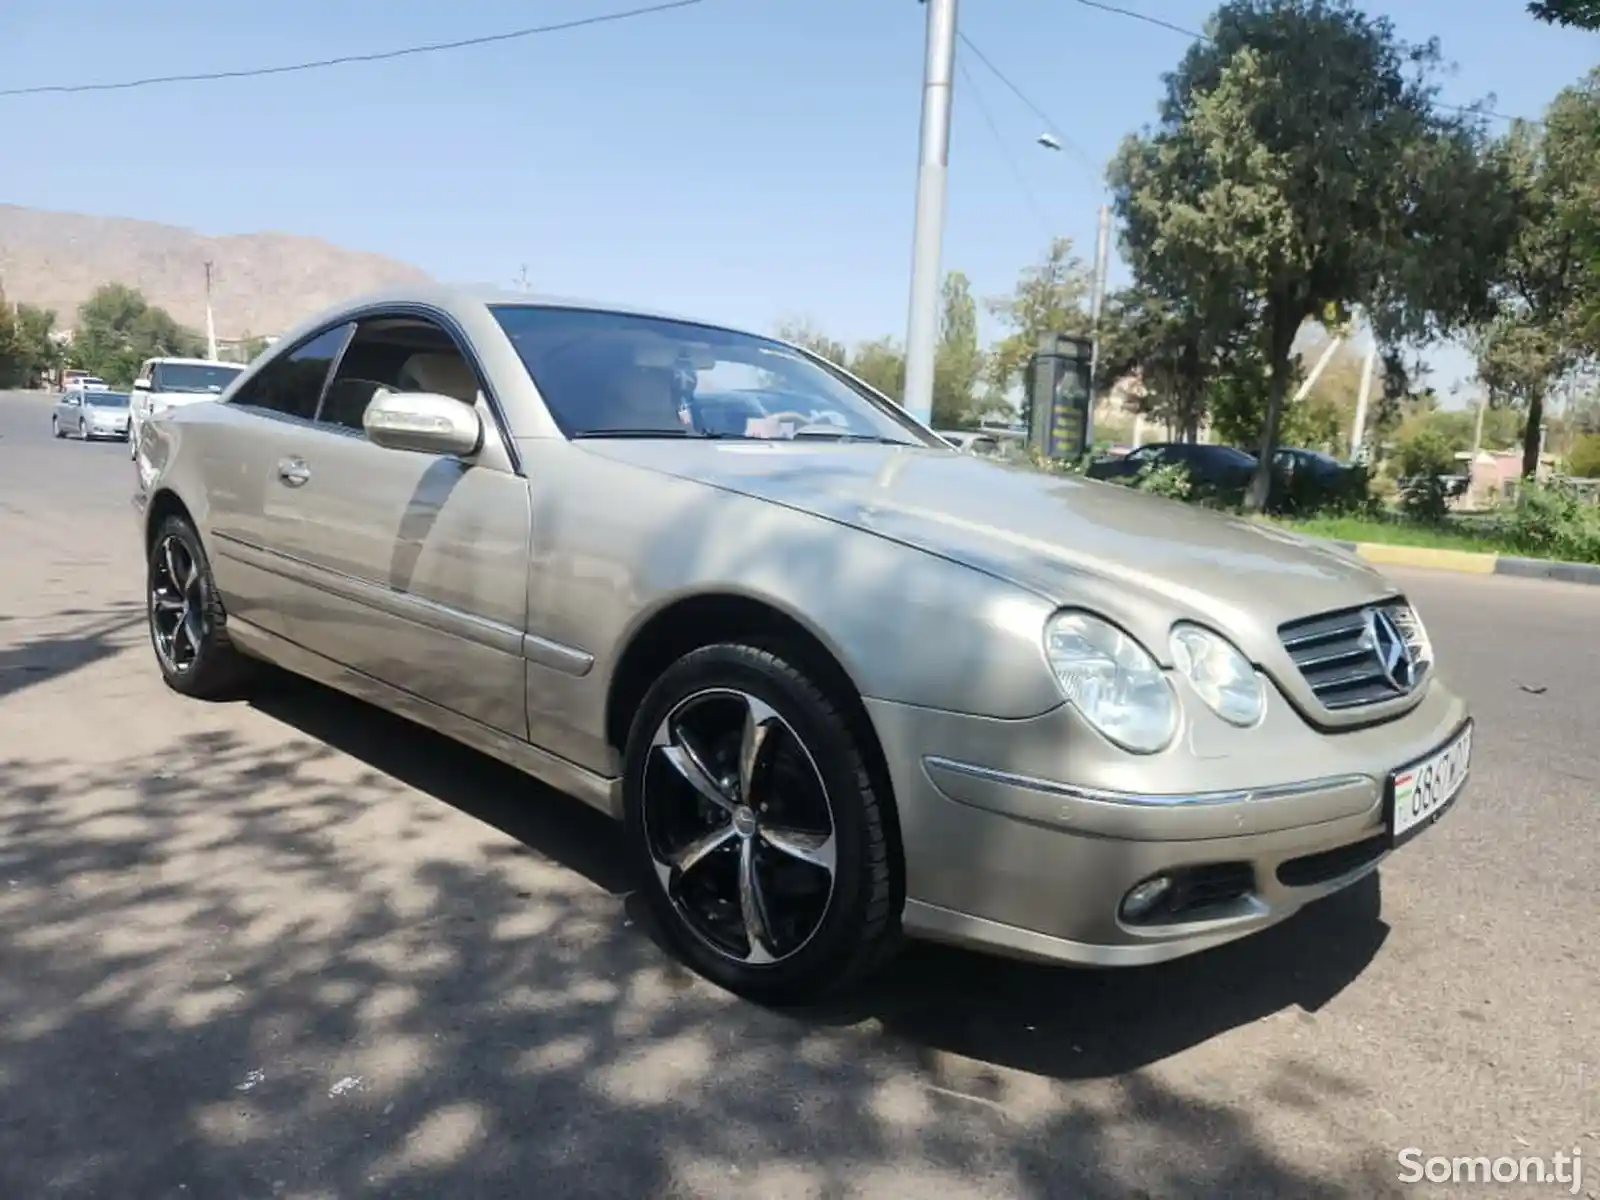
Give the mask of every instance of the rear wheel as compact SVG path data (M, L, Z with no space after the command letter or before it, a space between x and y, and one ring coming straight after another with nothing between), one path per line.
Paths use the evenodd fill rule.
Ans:
M148 620L152 645L165 682L179 693L203 699L224 698L236 692L247 679L249 662L232 646L225 629L225 618L198 533L186 518L172 515L163 520L154 539L148 565Z
M672 948L699 973L733 991L767 1002L799 1002L853 983L882 962L898 941L884 806L842 705L776 651L750 645L720 644L690 652L666 671L648 693L632 726L626 756L624 792L629 839L652 911Z

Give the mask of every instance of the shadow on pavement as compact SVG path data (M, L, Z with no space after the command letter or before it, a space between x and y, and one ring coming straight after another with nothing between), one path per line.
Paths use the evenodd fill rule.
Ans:
M125 602L91 613L75 610L60 615L91 618L68 630L18 637L16 624L8 619L6 640L0 643L0 699L29 687L66 675L109 657L124 648L122 635L144 622L144 609L136 602Z
M784 1010L800 1023L846 1026L874 1018L890 1033L914 1044L957 1053L997 1065L1068 1079L1114 1077L1290 1006L1312 1015L1361 973L1382 945L1389 929L1382 921L1380 876L1375 873L1271 930L1201 955L1146 968L1101 971L1069 969L1007 960L929 944L914 944L861 995L811 1011ZM273 687L255 700L256 707L304 733L465 812L617 896L632 889L618 828L603 815L485 756L331 690L286 677L275 677ZM650 927L644 904L629 910L642 929Z
M1313 1008L1356 973L1382 937L1371 912L1327 906L1288 929L1190 963L1111 976L1068 973L919 948L849 1010L777 1014L737 1001L670 963L629 916L615 830L602 817L444 739L308 684L270 686L254 703L293 733L259 746L226 729L178 735L150 754L93 766L14 750L0 768L0 1188L1 1196L745 1196L1150 1196L1371 1197L1391 1190L1374 1163L1357 1162L1339 1181L1305 1174L1273 1150L1255 1123L1273 1104L1309 1109L1359 1088L1283 1062L1283 1086L1247 1111L1168 1084L1140 1068L1211 1035L1293 1003Z

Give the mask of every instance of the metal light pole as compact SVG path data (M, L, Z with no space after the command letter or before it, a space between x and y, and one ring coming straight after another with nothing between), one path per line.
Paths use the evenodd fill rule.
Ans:
M926 49L910 300L906 349L904 407L915 418L931 424L935 357L938 336L941 248L945 208L957 8L957 0L924 0L927 10Z
M213 263L209 260L204 263L205 273L206 320L208 355L209 361L217 361L217 348L212 303L212 283Z
M1091 356L1089 382L1089 433L1086 439L1091 441L1100 352L1100 324L1107 278L1111 217L1109 205L1102 203L1099 207L1097 217L1097 237L1091 295ZM1064 149L1062 139L1047 131L1038 135L1037 143L1049 151L1060 153Z
M1106 281L1110 234L1110 207L1102 203L1099 209L1095 268L1091 304L1091 353L1088 410L1089 427L1086 437L1086 443L1092 443L1093 418L1097 397L1096 391L1100 353L1100 328Z

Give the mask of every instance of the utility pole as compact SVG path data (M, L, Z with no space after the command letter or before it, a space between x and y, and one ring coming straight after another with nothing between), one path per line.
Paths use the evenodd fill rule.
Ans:
M531 290L528 271L526 264L522 264L517 279L517 286L519 291L526 292Z
M1332 338L1292 400L1291 405L1300 404L1314 386L1342 342L1342 337L1337 335Z
M217 346L212 304L212 285L213 265L212 261L208 260L204 263L205 277L206 323L208 354L209 361L217 361Z
M938 336L941 248L945 208L957 8L957 0L923 0L927 9L926 46L907 340L904 407L914 418L931 423L935 356Z
M1378 350L1377 340L1369 329L1369 349L1364 362L1350 444L1350 459L1356 460L1363 442L1371 387Z
M1481 450L1484 421L1488 398L1486 393L1480 397L1477 410L1472 448L1472 461L1476 462L1477 457Z
M1092 445L1094 412L1097 400L1097 384L1100 353L1100 328L1107 274L1110 234L1110 206L1103 204L1099 207L1095 266L1091 299L1091 351L1085 447Z

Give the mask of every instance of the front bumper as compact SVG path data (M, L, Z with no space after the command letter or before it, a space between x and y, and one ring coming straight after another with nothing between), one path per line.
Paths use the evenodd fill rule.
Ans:
M866 704L885 751L898 803L906 868L905 928L909 934L1036 959L1093 966L1130 966L1175 959L1261 930L1371 872L1390 852L1384 801L1388 773L1442 747L1467 722L1466 704L1434 680L1412 712L1380 725L1326 735L1309 727L1275 694L1262 727L1222 732L1199 721L1171 750L1143 759L1111 750L1069 707L1023 721L988 720L870 699ZM1192 882L1205 903L1149 923L1124 920L1119 907L1130 888L1161 873Z

